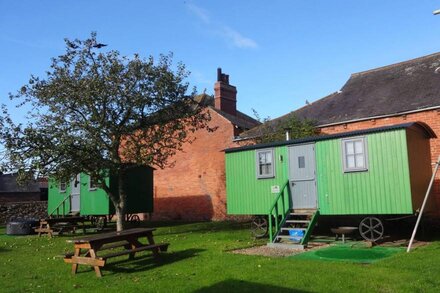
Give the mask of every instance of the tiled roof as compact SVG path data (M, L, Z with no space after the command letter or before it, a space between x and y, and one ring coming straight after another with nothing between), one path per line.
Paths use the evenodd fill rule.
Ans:
M40 184L40 182L34 181L30 181L22 185L17 184L17 175L15 174L4 174L0 175L0 193L23 193L36 192L40 192L40 188L47 188L47 182L45 183Z
M325 135L306 137L298 139L268 143L245 146L226 149L225 152L228 153L246 150L259 149L279 146L301 144L306 143L326 140L338 138L343 138L374 133L390 131L394 130L410 128L415 129L424 133L427 138L434 138L437 136L435 134L429 126L421 122L409 122L407 123L366 129L346 132L338 133L329 135Z
M435 107L440 107L440 52L434 54L366 71L353 74L341 90L269 122L269 126L274 128L282 121L294 115L301 119L307 119L315 121L318 126L380 116L391 115ZM245 137L257 136L259 131L258 127L242 134Z

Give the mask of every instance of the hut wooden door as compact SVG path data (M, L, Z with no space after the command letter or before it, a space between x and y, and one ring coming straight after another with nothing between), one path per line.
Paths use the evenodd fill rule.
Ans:
M80 210L80 186L81 188L80 179L80 174L79 174L72 180L71 185L71 208L71 212L79 212Z
M315 148L314 144L305 144L303 145L298 145L289 147L289 183L292 199L292 209L317 209L317 198L315 160Z

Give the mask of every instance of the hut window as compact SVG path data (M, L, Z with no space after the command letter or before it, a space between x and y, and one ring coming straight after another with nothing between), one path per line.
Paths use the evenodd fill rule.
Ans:
M97 181L91 176L89 176L89 190L96 190L97 188Z
M61 181L59 184L59 192L62 193L66 192L67 187L67 183L65 181Z
M298 159L298 168L305 168L305 157L303 156L299 156Z
M257 178L270 178L274 177L274 169L273 150L271 149L267 149L265 150L259 150L256 152Z
M368 169L367 162L367 149L365 141L367 140L363 137L357 137L359 138L346 139L342 140L343 165L344 172L348 172L365 171Z

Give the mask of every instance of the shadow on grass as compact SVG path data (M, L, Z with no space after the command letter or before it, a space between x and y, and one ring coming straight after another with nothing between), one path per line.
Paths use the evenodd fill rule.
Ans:
M159 258L156 259L150 254L139 256L132 260L124 259L108 263L103 269L103 274L122 273L129 273L143 271L159 267L187 259L197 256L201 252L206 250L202 249L188 249L180 251L164 253L160 254Z
M228 222L223 222L141 222L140 227L159 228L173 228L170 232L162 230L163 231L156 231L153 235L168 235L172 234L192 232L193 233L205 233L220 232L236 231L244 229L250 229L250 223L244 222ZM180 227L185 225L189 225L186 227Z
M309 291L287 288L276 286L245 281L239 280L230 279L215 284L207 287L204 287L193 292L200 292L198 293L205 292L250 292L277 292L285 293L283 292L296 293L294 292L301 293L305 293Z
M1 247L0 248L0 253L3 253L11 251L10 250L10 249L5 248Z

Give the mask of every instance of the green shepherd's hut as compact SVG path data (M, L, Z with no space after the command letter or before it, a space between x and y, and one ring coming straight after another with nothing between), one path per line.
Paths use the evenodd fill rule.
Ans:
M434 138L435 134L427 125L417 122L307 138L233 148L225 150L226 166L227 210L230 215L257 215L254 225L260 234L269 233L270 242L299 242L300 246L306 244L320 216L357 216L360 234L363 238L374 241L382 237L384 230L382 220L387 217L414 214L420 207L432 174L430 152L430 138Z
M98 188L89 175L81 173L69 182L58 182L49 178L48 205L48 212L49 216L60 216L72 214L78 214L82 216L89 216L97 218L102 218L115 214L114 206L104 190ZM126 214L149 213L153 212L153 168L149 167L134 167L128 169L125 177L127 197L127 203ZM109 188L118 195L118 181L116 177L109 176L106 180Z

